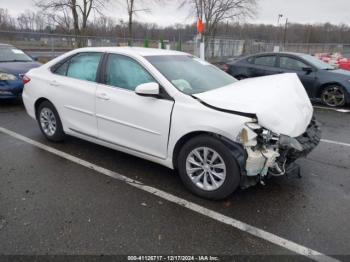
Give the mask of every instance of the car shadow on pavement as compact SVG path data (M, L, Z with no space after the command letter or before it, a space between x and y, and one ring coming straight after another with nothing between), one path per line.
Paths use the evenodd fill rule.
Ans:
M22 99L6 99L1 100L0 98L0 113L10 113L12 112L23 111L24 106L23 103Z

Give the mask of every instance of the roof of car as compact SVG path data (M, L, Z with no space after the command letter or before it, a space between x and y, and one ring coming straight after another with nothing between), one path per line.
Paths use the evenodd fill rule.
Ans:
M14 47L12 45L3 43L0 43L0 47Z
M147 56L168 55L186 55L186 53L181 52L177 51L160 49L150 48L130 47L90 47L86 48L79 49L76 51L87 51L94 52L92 51L101 52L113 52L129 54L137 54L141 56Z
M262 53L258 53L235 58L227 62L227 64L233 64L249 58L258 56L273 55L288 55L299 56L308 55L304 53L290 52L260 52Z
M259 53L252 55L251 56L266 55L290 55L299 56L308 55L304 53L290 52L262 52L264 53ZM250 57L250 56L246 56L249 57Z

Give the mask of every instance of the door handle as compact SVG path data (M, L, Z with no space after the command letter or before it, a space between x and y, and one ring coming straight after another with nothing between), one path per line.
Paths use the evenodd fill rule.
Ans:
M110 97L105 93L98 93L97 95L97 99L98 98L102 100L110 100Z

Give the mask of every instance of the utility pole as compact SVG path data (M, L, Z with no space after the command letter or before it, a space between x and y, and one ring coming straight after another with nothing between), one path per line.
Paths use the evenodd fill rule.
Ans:
M202 30L198 30L199 32L201 37L200 38L200 44L199 48L200 58L204 60L205 60L205 44L204 33L204 29L203 32L200 32ZM198 22L202 24L202 28L203 26L203 12L204 14L203 0L200 0L200 4L199 9L200 7L200 13L198 18ZM199 23L198 25L198 29L200 29L199 27Z
M285 52L285 48L287 36L288 22L288 18L286 18L285 26L284 30L283 45L283 49Z

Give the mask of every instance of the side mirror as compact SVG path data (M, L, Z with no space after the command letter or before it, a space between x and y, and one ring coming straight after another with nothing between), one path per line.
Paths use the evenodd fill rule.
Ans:
M135 90L136 94L143 96L158 96L160 93L160 89L159 84L154 82L149 82L151 83L147 83L141 84L135 88L137 89Z
M303 67L302 70L308 74L309 74L314 71L313 70L311 67Z

